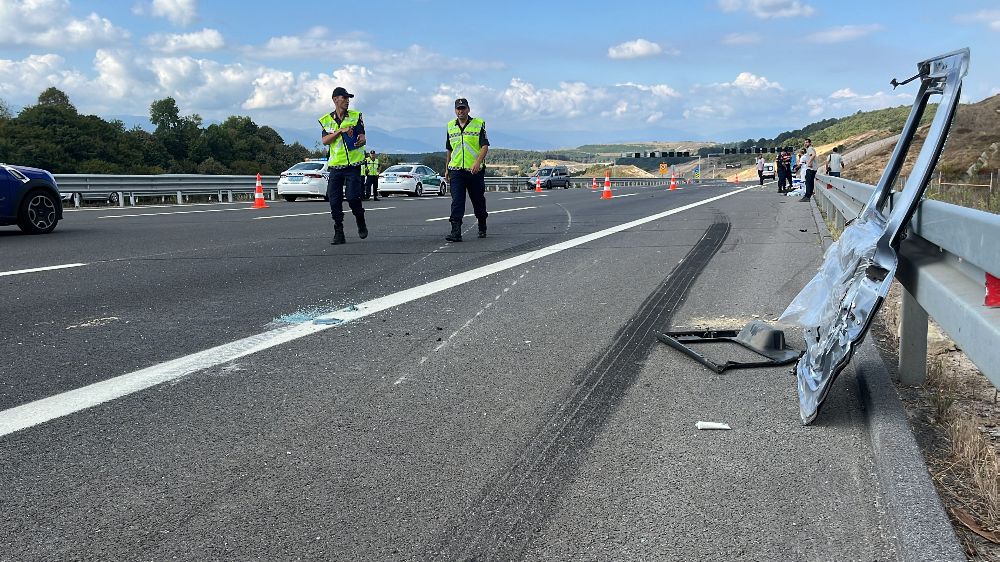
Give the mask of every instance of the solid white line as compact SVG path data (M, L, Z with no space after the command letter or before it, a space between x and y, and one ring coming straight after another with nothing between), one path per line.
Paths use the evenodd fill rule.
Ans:
M522 196L510 197L500 198L500 200L514 200L532 198L542 197L546 197L549 195L545 194L541 194L543 195L536 195Z
M5 276L9 276L30 273L63 269L86 266L86 263L72 263L70 264L66 264L28 269L0 272L0 277Z
M204 206L233 205L247 205L246 201L238 202L223 202L201 203L173 204L146 205L136 206L93 208L88 208L82 207L78 208L72 207L64 208L64 212L108 212L117 209L123 210L133 208L140 208L144 209L155 208L178 208Z
M630 193L632 194L628 194L616 195L612 196L612 198L620 198L632 196L639 195L639 193Z
M188 214L203 213L224 212L233 211L252 210L254 207L242 207L244 208L226 209L214 209L202 210L184 211L166 212L119 215L111 215L96 217L99 219L136 217L169 215Z
M550 246L381 297L320 316L312 322L283 327L225 344L144 369L115 377L77 389L25 404L0 412L0 437L173 380L349 322L500 272L657 220L743 192L752 188L744 188L701 201L638 219Z
M538 207L531 206L529 207L525 207L493 211L489 211L490 216L491 215L509 212L525 210L535 209ZM437 218L428 219L424 222L429 222L449 220L451 217L441 217ZM463 216L466 218L474 217L474 214L468 214Z
M278 215L270 216L256 217L252 220L263 220L280 218L297 217L305 216L326 215L330 214L330 211L324 211L322 212L306 213L298 214ZM391 209L395 209L395 207L379 207L375 208L366 208L365 212Z

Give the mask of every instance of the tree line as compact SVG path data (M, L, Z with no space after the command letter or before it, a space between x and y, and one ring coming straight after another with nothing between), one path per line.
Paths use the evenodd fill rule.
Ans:
M149 116L155 130L151 133L137 126L127 129L121 120L107 121L97 116L80 114L65 93L55 88L48 88L38 96L37 103L26 107L14 115L7 103L0 99L0 161L45 169L53 173L112 174L199 174L276 175L295 163L314 156L320 156L299 143L288 145L272 127L258 125L247 116L231 116L220 124L204 125L201 117L196 114L182 116L174 99L169 97L151 102Z

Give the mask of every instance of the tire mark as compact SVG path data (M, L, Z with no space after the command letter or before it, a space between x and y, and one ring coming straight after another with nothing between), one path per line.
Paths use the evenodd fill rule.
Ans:
M427 555L447 560L479 561L520 559L531 541L555 510L556 500L579 467L588 451L634 383L655 342L654 328L669 326L674 313L685 300L690 288L725 241L731 228L727 217L717 214L714 222L690 251L617 332L608 347L575 376L566 397L544 415L542 423L519 457L487 486L449 523L447 531L433 544L427 546Z

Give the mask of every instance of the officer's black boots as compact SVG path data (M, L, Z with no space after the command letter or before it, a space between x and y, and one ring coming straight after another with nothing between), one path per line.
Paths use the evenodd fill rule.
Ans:
M444 238L450 242L462 242L461 229L461 222L451 222L451 232Z
M336 223L335 226L335 230L333 239L331 243L332 245L336 245L343 244L346 242L342 223Z
M368 231L365 220L364 216L357 216L358 235L361 239L365 239L368 235Z
M485 238L487 234L487 227L485 219L479 219L478 224L478 238Z

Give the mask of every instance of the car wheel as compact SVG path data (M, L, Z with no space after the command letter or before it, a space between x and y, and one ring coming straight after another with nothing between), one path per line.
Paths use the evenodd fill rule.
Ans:
M293 195L284 195L283 198L288 202L293 202L297 200L297 196Z
M417 183L414 190L413 196L418 197L422 196L423 191L422 184L418 183Z
M107 203L112 206L120 206L120 196L118 192L111 192L108 197Z
M58 221L57 214L57 203L54 196L43 190L36 190L28 193L21 204L17 218L17 225L24 232L28 234L42 234L51 232L56 226Z
M442 182L439 187L438 195L441 196L445 195L446 193L447 188L447 184L443 182Z

